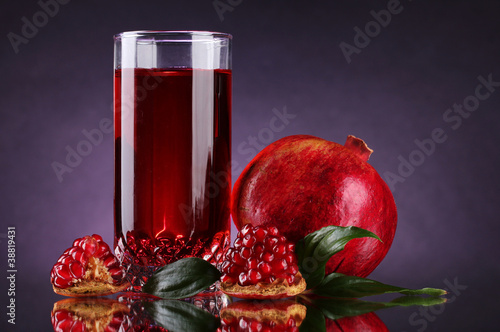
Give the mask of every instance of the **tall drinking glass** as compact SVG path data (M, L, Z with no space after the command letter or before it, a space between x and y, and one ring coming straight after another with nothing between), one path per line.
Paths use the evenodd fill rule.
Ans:
M138 291L156 269L184 257L200 257L217 265L230 242L229 200L231 181L230 160L231 142L231 35L220 33L196 31L136 31L121 33L115 36L114 122L115 136L115 253L125 268L134 289Z

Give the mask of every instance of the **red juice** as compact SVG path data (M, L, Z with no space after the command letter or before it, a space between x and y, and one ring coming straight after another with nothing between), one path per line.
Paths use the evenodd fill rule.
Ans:
M177 69L120 69L115 72L115 251L121 262L127 269L133 285L139 287L155 269L184 257L200 257L214 264L218 263L229 242L230 233L229 202L231 179L230 173L231 101L231 70Z

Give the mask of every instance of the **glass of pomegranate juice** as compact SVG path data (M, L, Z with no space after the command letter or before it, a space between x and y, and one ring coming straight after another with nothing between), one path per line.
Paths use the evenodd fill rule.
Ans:
M154 271L160 267L185 257L200 257L217 265L230 242L229 200L231 181L230 165L231 135L231 35L220 33L196 31L136 31L117 34L114 38L115 47L114 64L115 194L115 253L127 271L133 290L139 291Z

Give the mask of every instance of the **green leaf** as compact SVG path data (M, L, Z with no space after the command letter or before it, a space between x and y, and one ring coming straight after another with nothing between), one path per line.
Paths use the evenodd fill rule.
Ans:
M160 301L147 302L143 305L151 317L159 325L169 331L178 332L190 331L197 332L197 331L204 332L216 331L220 324L220 320L209 313L189 303L177 300L158 300Z
M440 296L446 294L446 291L439 289L432 288L410 289L384 284L373 280L359 277L345 275L338 273L333 273L326 276L317 287L311 290L311 293L317 294L322 296L355 298L390 293L400 293L406 295L421 295Z
M305 318L302 322L299 328L299 332L308 332L313 331L322 332L326 332L326 323L325 318L322 312L318 309L312 306L306 304L307 309Z
M200 258L191 257L182 259L167 265L159 269L151 276L146 284L143 288L143 292L157 296L166 299L177 299L189 297L197 294L206 289L214 283L220 278L221 274L218 269L208 262Z
M401 297L389 302L379 302L365 301L357 299L331 298L311 298L301 295L300 300L309 303L308 310L311 305L313 305L320 310L327 318L335 320L345 317L352 317L383 309L399 306L428 306L440 304L447 302L445 298L428 297L406 296Z
M370 231L360 228L352 226L347 227L333 226L327 226L308 235L297 243L296 247L299 269L306 281L308 290L320 284L324 277L325 273L325 267L330 257L344 249L345 245L351 240L357 238L369 237L377 239L381 241L379 237Z

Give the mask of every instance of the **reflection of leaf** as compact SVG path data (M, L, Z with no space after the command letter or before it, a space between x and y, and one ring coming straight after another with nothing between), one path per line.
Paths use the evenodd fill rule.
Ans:
M326 276L320 284L310 292L323 296L357 298L361 297L389 293L401 293L405 295L423 295L438 296L446 294L446 291L440 289L430 288L424 288L416 290L393 286L385 284L372 280L353 276L349 276L338 273L333 273Z
M189 303L176 300L158 300L160 301L147 302L143 305L147 311L157 324L166 329L173 332L180 332L189 331L198 332L196 331L205 332L216 331L220 324L220 322L216 317L205 311Z
M179 299L189 297L197 294L206 289L214 283L219 280L221 275L217 268L212 265L208 262L200 258L191 257L182 259L167 265L161 268L154 273L143 288L143 292L157 296L166 299Z
M440 304L446 302L446 299L437 297L427 297L405 296L393 300L389 302L379 302L365 301L357 299L333 298L311 298L303 296L302 295L301 300L311 304L318 308L327 318L335 320L345 317L349 317L361 315L367 313L381 309L389 308L399 306L415 306L413 305L427 306Z
M307 309L305 318L302 322L299 328L299 332L307 332L311 331L320 332L326 331L326 323L325 318L322 312L316 308L310 305L306 305Z
M298 259L299 270L306 280L308 289L315 287L322 281L325 275L325 267L330 257L344 249L345 245L352 239L366 237L371 237L380 240L378 236L367 230L352 226L347 227L333 226L327 226L306 236L296 243L296 251Z
M434 297L429 297L407 296L403 296L393 300L390 302L391 306L412 306L416 305L425 306L429 306L441 304L446 302L446 298Z

